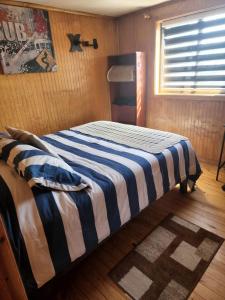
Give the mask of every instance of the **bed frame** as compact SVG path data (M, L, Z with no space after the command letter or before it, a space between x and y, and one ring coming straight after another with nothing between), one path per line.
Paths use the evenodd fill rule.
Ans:
M2 218L0 214L0 265L2 269L3 275L2 273L3 286L6 286L10 295L12 299L21 300L28 300L28 297L22 281L22 280L13 252L7 233L7 232ZM180 183L180 193L187 193L187 181L183 181L185 182ZM193 187L190 192L194 191ZM0 293L0 296L5 296ZM1 282L1 275L0 280ZM6 297L2 298L5 299ZM0 286L1 289L1 283Z
M12 299L21 300L28 300L28 298L21 278L17 265L11 246L7 235L5 226L2 218L0 214L0 264L2 271L2 275L3 285L7 287L9 293ZM4 298L1 299L5 299L4 295L0 295Z

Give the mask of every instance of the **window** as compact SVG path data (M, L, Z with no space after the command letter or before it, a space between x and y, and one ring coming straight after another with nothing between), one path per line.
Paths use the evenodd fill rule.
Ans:
M158 93L175 94L183 93L192 94L225 94L225 10L220 10L222 9L193 15L160 23L160 36L161 40L160 55L158 52L158 60L159 64L158 73Z

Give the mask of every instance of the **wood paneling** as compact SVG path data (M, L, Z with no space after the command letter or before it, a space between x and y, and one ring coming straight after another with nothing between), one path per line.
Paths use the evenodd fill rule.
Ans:
M182 134L189 137L195 148L199 157L203 160L214 162L218 160L219 152L223 131L223 125L225 122L225 96L198 96L154 95L154 73L155 51L155 42L156 22L163 19L172 18L190 13L225 5L223 0L188 0L178 1L179 0L166 3L150 9L124 16L118 19L119 43L120 54L137 51L145 51L147 58L147 126L150 127ZM151 16L150 20L144 18L144 14Z
M11 75L0 75L0 130L7 125L21 128L41 134L67 128L82 123L94 120L105 119L110 119L110 105L108 84L106 80L107 62L107 56L117 54L117 33L115 21L111 18L97 17L91 17L50 11L49 15L58 69L56 73L43 73ZM69 53L70 43L66 33L81 33L82 38L89 39L97 38L99 43L99 49L87 48L81 53Z

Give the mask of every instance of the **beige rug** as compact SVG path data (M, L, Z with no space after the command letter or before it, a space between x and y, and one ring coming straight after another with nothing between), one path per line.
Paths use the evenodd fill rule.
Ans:
M110 276L117 285L127 294L133 299L153 300L157 299L164 300L182 300L187 299L199 281L224 240L220 237L183 219L173 215L169 215L138 245L111 271Z

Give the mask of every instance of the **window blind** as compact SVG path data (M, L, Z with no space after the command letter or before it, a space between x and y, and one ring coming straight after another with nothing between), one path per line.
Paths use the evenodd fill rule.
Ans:
M193 15L189 18L185 18L161 23L162 44L161 71L161 88L168 92L178 90L181 92L186 89L194 91L203 90L213 90L221 93L225 93L225 12L222 13L218 11Z

